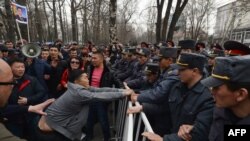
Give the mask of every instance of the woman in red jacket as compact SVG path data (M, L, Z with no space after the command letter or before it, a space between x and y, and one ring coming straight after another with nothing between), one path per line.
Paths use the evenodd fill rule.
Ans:
M82 69L82 70L84 69L82 65L83 63L82 64L82 59L78 57L74 57L69 60L68 68L64 71L60 82L64 89L67 89L68 76L71 71L77 69Z

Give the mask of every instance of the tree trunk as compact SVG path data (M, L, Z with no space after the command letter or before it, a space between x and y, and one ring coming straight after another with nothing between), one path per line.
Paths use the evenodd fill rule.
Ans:
M75 0L72 0L71 3L71 18L72 32L73 41L76 41L77 39L77 32L76 34L77 30L76 32L77 28L76 25L77 27L76 20L76 13L75 4Z
M88 39L88 26L87 13L87 6L86 8L87 4L87 0L85 0L85 4L84 13L84 33L83 31L84 35L84 41L87 41Z
M53 0L52 5L53 3L53 11L52 9L53 13L53 17L54 27L54 39L55 41L58 37L57 24L56 10L56 0Z
M110 19L109 23L110 25L109 29L110 37L110 43L112 43L116 41L117 39L117 33L116 18L116 14L117 4L117 0L110 0L109 13L110 11Z
M37 0L35 0L35 16L36 14L35 18L36 22L34 23L36 23L36 27L38 35L39 42L42 42L43 40L43 31L42 22L40 16L40 12L38 7L38 3Z
M182 12L188 1L189 0L184 0L182 3L182 0L178 0L176 6L175 12L174 12L172 20L170 25L169 28L167 39L168 40L172 40L173 38L173 36L175 29L176 24Z
M98 1L97 8L97 15L96 30L96 35L95 33L96 42L99 43L100 41L100 33L101 35L100 30L100 17L101 17L100 15L101 11L100 13L101 9L101 6L102 0L96 0Z
M162 13L163 7L165 0L157 0L157 15L156 30L156 40L157 42L161 41L161 32L162 18Z
M62 36L62 40L65 41L65 34L63 22L62 13L62 7L64 3L64 0L61 4L59 0L59 15L60 27Z
M6 28L7 34L7 39L12 41L14 44L15 40L15 26L13 25L16 25L15 20L12 13L10 4L10 0L5 0L5 4L7 23L6 27L7 29Z
M166 40L166 36L168 24L170 14L173 0L168 0L168 3L165 15L162 28L162 35L161 33L162 37L161 39L164 40Z
M63 42L69 42L69 29L68 20L66 12L66 8L64 7L63 9L64 21L65 35L65 40L67 40ZM66 33L67 33L67 34L66 35Z
M46 38L45 39L46 41L51 40L52 40L51 34L51 30L48 16L46 11L45 0L43 0L43 8L46 19L47 27L47 35L45 36Z

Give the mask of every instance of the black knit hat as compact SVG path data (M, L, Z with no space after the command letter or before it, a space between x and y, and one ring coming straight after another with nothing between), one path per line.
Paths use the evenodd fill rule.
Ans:
M68 81L72 83L74 83L74 81L78 79L83 73L84 73L86 72L80 69L75 69L77 70L73 70L69 72Z

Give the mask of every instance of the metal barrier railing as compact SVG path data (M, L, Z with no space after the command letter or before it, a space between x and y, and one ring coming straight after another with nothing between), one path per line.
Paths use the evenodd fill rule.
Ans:
M127 106L128 102L128 98L126 97L125 99L119 100L117 115L116 118L117 116L116 121L116 138L115 136L116 141L121 141L123 136L124 124L126 117Z
M142 120L144 124L144 131L150 132L154 133L152 128L144 112L140 112L138 121L136 133L135 140L132 141L138 141L139 139L140 131L142 130L140 130L142 126L141 125L142 121L141 123ZM135 104L136 106L140 105L137 101ZM147 139L144 137L141 139L144 141Z
M125 126L123 132L123 139L121 140L126 141L132 141L133 139L133 125L134 123L133 118L133 114L128 114L126 117ZM128 103L128 108L132 107L132 104L130 100Z
M153 132L153 130L144 112L141 112L137 114L126 114L128 108L132 107L132 104L130 100L129 102L127 97L126 99L120 100L118 105L118 109L116 121L116 133L115 140L118 141L138 141L140 138L140 133L141 135L143 124L144 126L143 132L144 131ZM145 137L142 137L142 140L144 141L146 140ZM134 129L136 129L136 133L134 137ZM137 103L136 101L135 105L139 105L138 101Z

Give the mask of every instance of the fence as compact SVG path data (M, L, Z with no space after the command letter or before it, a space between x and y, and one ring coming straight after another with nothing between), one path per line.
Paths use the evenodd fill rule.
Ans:
M144 131L153 132L153 130L144 112L142 112L135 114L126 114L128 108L132 107L132 102L127 100L129 99L127 97L126 99L120 100L118 106L117 114L116 119L116 133L115 140L118 141L136 141L141 140L145 141L146 139L143 137L139 135ZM139 105L138 101L137 103L136 101L135 105ZM144 126L144 130L143 128Z

